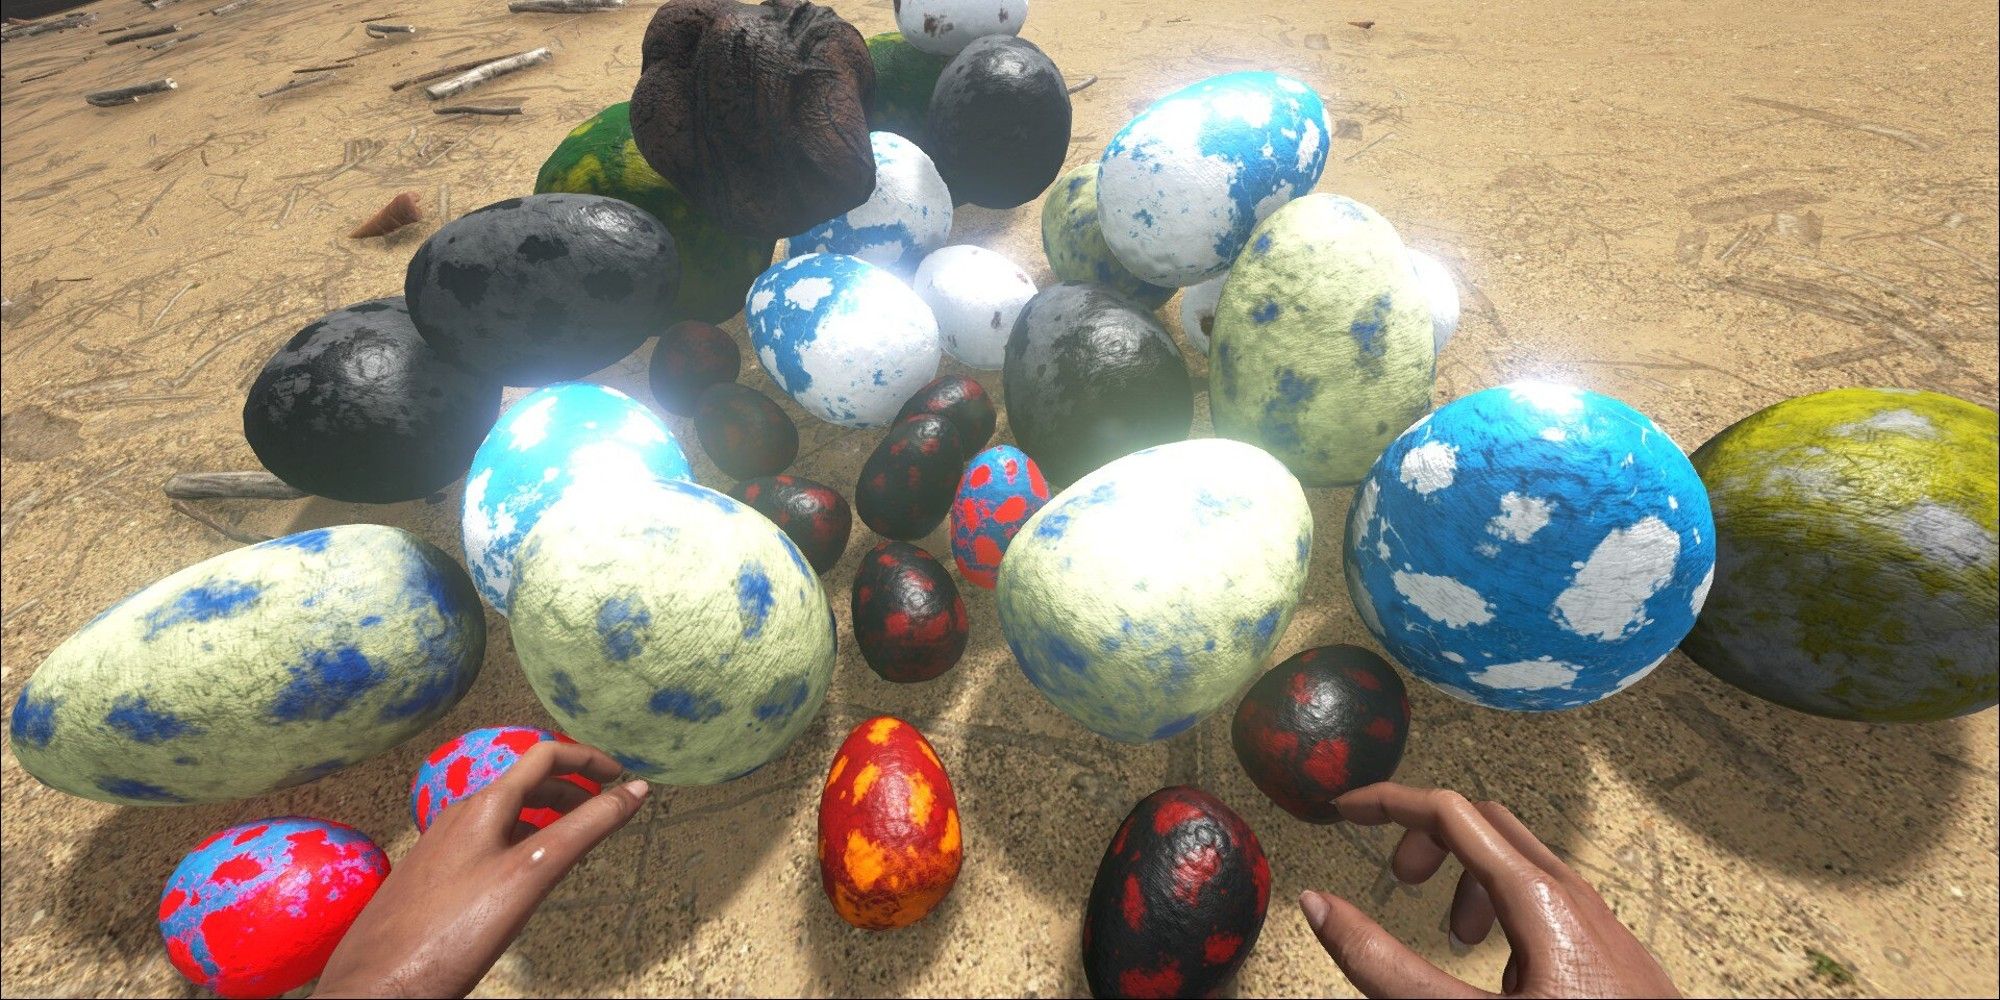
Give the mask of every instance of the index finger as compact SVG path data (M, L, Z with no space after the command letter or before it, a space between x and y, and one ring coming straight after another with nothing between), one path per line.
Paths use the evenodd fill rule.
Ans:
M543 741L532 746L491 786L503 789L502 794L521 801L545 780L561 775L577 774L603 784L617 779L623 772L623 767L602 750L584 744L552 741Z
M1439 840L1487 891L1501 924L1516 948L1544 949L1556 944L1548 922L1551 909L1566 899L1557 877L1534 864L1506 839L1479 810L1458 793L1441 789L1417 789L1385 781L1352 791L1335 799L1342 817L1355 824L1372 826L1392 822L1412 830L1422 830Z

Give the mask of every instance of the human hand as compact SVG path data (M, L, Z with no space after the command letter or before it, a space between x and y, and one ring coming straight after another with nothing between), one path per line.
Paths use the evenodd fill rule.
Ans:
M1505 807L1493 802L1472 803L1449 789L1423 790L1386 782L1347 792L1335 801L1344 819L1367 827L1393 822L1406 829L1391 858L1390 869L1405 884L1425 883L1450 854L1464 864L1450 913L1451 935L1467 945L1483 941L1497 919L1513 951L1503 971L1501 995L1515 997L1676 997L1679 992L1660 964L1616 917L1595 890L1552 853ZM1468 998L1496 996L1453 977L1423 958L1346 900L1310 890L1301 896L1301 907L1320 942L1357 988L1370 997L1417 996Z
M440 813L407 856L398 862L332 954L315 990L314 997L463 997L480 981L548 894L586 853L626 824L647 797L649 786L636 780L594 796L560 776L575 773L605 784L619 777L624 769L601 750L582 745L549 741L536 744L490 785ZM517 818L524 807L548 807L566 814L539 832Z

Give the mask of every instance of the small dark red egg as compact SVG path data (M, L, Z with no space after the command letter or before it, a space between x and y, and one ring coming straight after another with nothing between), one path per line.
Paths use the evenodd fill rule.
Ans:
M799 447L798 431L792 419L766 395L752 388L731 382L711 386L701 396L694 423L697 436L710 461L725 474L738 480L779 474L796 459Z
M741 370L741 352L733 338L713 324L692 320L672 324L660 337L653 353L650 368L650 384L655 397L668 412L685 417L693 414L703 393L711 386L735 381Z
M897 422L920 413L932 413L950 420L959 432L960 442L968 455L983 449L997 426L997 411L990 396L979 382L964 375L948 374L936 378L910 397L897 416Z
M851 615L858 645L868 666L885 680L900 683L927 682L955 666L967 646L969 624L965 605L950 574L934 557L915 545L889 540L874 547L863 559L853 581Z
M1304 821L1332 824L1341 818L1332 800L1348 791L1391 778L1400 762L1409 728L1410 715L1404 684L1394 669L1374 652L1348 644L1305 649L1267 672L1248 689L1234 716L1231 739L1240 762L1253 782L1279 806Z
M855 509L865 525L886 538L914 541L931 533L949 513L966 457L958 431L950 421L936 414L920 413L894 424L862 466L855 494Z
M823 574L832 569L843 553L851 531L852 515L847 501L833 488L806 478L787 475L777 475L748 480L737 484L729 494L768 517L798 546L815 572Z

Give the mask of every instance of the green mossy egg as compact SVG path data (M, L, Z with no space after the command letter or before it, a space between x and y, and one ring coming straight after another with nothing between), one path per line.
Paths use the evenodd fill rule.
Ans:
M1041 218L1042 239L1050 268L1059 281L1085 282L1105 287L1149 310L1159 309L1177 290L1147 283L1132 275L1112 253L1100 227L1097 194L1098 161L1091 160L1060 175L1045 195Z
M1385 447L1429 409L1435 374L1435 352L1429 306L1394 227L1367 206L1335 194L1313 194L1289 202L1257 226L1229 273L1216 308L1210 352L1211 409L1217 434L1258 444L1283 461L1308 486L1344 485L1359 481Z
M926 124L931 96L949 58L923 52L911 44L897 30L870 36L865 42L877 76L867 111L870 130L897 133L924 148L928 138Z
M1996 617L2000 617L2000 534L1996 534L2000 473L1995 412L1946 395L1894 389L1850 388L1797 397L1766 408L1725 429L1691 457L1709 492L1717 533L1717 565L1706 603L1682 648L1696 663L1729 683L1781 705L1822 716L1870 722L1932 721L1979 711L1996 704Z
M818 577L783 531L756 510L713 490L683 481L658 481L606 492L578 494L553 506L530 532L517 558L510 622L523 671L559 728L580 741L603 748L636 774L675 785L712 784L742 776L773 759L804 731L818 711L831 681L835 649L834 620Z
M720 324L742 310L749 284L770 265L775 241L750 239L725 232L695 210L681 194L647 162L633 141L628 101L612 105L571 130L541 167L534 192L592 194L624 200L646 211L664 223L673 236L682 268L680 289L672 309L673 317Z

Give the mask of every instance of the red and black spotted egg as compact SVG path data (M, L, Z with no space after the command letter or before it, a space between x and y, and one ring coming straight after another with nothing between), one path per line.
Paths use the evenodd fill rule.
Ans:
M1118 829L1101 862L1089 896L1083 933L1083 965L1093 997L1197 997L1213 995L1226 985L1252 949L1265 919L1270 886L1269 865L1256 837L1244 821L1219 799L1193 786L1177 786L1160 789L1137 804Z
M816 573L824 574L833 568L844 551L851 531L852 515L847 501L832 487L803 477L776 475L747 480L736 485L729 494L770 519L798 546Z
M961 443L968 455L984 447L997 426L997 410L990 396L978 381L961 374L946 374L935 379L909 397L897 417L897 422L919 413L932 413L946 418L958 429Z
M927 682L955 666L967 646L969 625L966 607L950 574L933 556L916 546L896 540L877 544L863 559L853 581L851 612L857 643L868 666L885 680L900 683Z
M1332 801L1345 792L1391 778L1401 760L1411 716L1403 682L1391 666L1371 651L1350 644L1305 649L1267 672L1248 689L1235 714L1231 739L1240 762L1256 786L1288 813L1308 822L1333 823L1341 818Z
M666 410L678 416L692 416L703 392L713 385L735 381L741 370L741 349L728 334L715 325L695 320L684 320L673 325L660 335L649 366L649 383L655 397Z
M998 445L974 455L962 475L952 509L950 538L954 559L963 577L976 586L993 590L1003 554L1025 521L1049 501L1050 491L1037 463L1012 445Z
M962 449L961 436L952 422L936 414L920 413L895 423L863 464L855 493L855 508L862 521L876 533L890 539L915 540L930 534L948 514L967 455Z
M797 458L800 438L795 424L779 405L756 389L731 382L713 385L700 396L694 423L697 436L710 461L725 474L739 480L779 474Z

